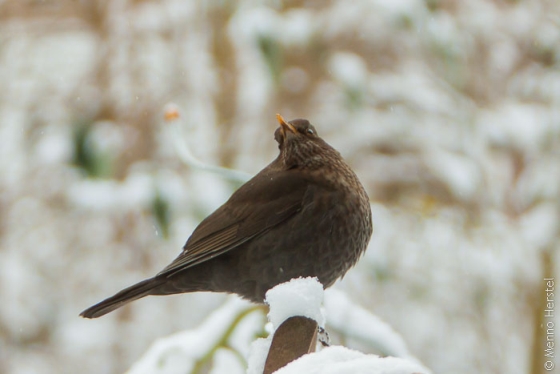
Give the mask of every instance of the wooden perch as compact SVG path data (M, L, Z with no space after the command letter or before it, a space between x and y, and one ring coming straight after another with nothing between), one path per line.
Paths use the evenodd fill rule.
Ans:
M318 326L317 322L312 319L301 316L295 316L289 318L283 322L275 332L268 355L266 360L263 374L271 374L277 370L307 353L314 352L316 347Z

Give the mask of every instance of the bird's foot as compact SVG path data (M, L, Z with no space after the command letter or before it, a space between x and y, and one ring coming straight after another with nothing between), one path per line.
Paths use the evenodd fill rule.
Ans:
M328 333L325 329L325 328L319 326L318 329L318 340L324 348L325 347L329 347L330 345L330 338Z

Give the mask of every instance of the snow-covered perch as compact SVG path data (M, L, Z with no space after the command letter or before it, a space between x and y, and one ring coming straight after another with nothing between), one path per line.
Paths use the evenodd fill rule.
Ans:
M129 374L151 373L155 374L198 373L203 365L212 364L211 374L221 373L236 374L245 372L246 364L244 358L248 361L247 374L263 374L273 338L284 322L296 315L315 321L313 329L317 326L324 327L328 317L327 329L333 329L359 340L392 357L380 357L376 355L366 354L340 346L322 347L319 343L318 352L306 354L276 371L277 374L313 373L410 374L430 374L428 370L410 355L403 340L391 327L369 312L353 303L339 291L328 290L323 308L323 287L315 278L299 278L275 287L267 293L267 302L270 306L268 330L270 336L254 341L254 337L262 328L263 322L259 307L233 296L195 329L182 332L157 340L145 354L130 368ZM297 342L307 341L309 336L291 336ZM309 327L302 330L309 332Z
M275 331L268 340L270 344L264 365L264 369L260 371L260 362L258 373L270 374L302 356L315 351L317 340L317 331L319 326L324 327L324 317L321 311L321 307L323 296L323 287L315 278L299 278L277 286L267 292L266 301L270 308L268 317Z
M323 286L314 278L299 278L277 286L267 292L266 301L270 307L269 318L273 331L269 337L254 342L249 360L248 374L258 374L267 373L266 368L274 352L269 350L275 336L283 324L290 321L290 317L301 316L316 321L317 325L323 327L327 318L332 313L337 329L343 329L345 324L349 326L352 335L358 337L374 332L381 336L369 338L385 351L407 357L380 357L376 355L369 355L340 346L319 347L319 352L306 354L276 371L277 374L316 373L360 373L383 374L429 374L429 370L421 365L417 360L410 356L402 338L386 324L362 308L355 306L339 292L332 293L327 299L326 309L321 308L323 301Z

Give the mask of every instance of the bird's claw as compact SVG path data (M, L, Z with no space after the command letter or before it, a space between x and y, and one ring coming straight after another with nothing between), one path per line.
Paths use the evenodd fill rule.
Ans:
M318 340L324 348L325 347L329 347L330 345L330 338L328 333L325 329L325 328L319 326L318 329Z

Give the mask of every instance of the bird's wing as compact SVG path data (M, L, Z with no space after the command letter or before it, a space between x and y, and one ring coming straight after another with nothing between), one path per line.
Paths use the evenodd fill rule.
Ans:
M233 249L292 217L301 210L309 184L297 171L286 171L273 173L260 173L234 193L227 203L223 205L199 224L185 245L183 252L169 265L157 275L168 276L211 259Z

